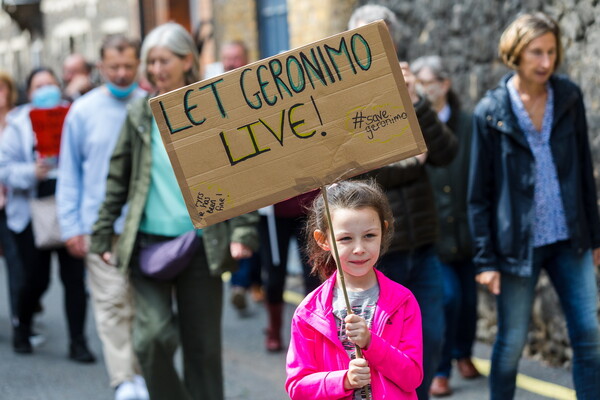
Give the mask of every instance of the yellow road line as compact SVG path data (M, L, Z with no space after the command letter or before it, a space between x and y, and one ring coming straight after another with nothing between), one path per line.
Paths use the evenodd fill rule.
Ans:
M576 395L574 390L566 387L534 378L519 373L517 376L517 387L518 387L529 392L541 395L551 399L564 400L576 400ZM474 357L473 362L479 372L488 377L490 370L490 362L491 361Z
M304 298L305 296L299 293L293 291L289 291L285 290L283 295L285 303L290 303L295 305L299 305Z

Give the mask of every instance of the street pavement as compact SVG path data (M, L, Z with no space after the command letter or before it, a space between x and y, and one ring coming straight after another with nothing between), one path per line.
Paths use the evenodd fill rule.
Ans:
M44 311L36 320L36 329L46 338L46 342L36 349L32 355L18 355L12 352L6 280L6 269L2 260L0 264L0 345L0 400L110 400L115 396L109 386L101 352L101 345L96 333L90 307L88 311L87 332L91 349L99 360L94 364L80 364L70 361L67 357L68 341L62 303L62 288L55 265L50 288L43 300ZM225 292L223 330L223 347L226 400L281 400L288 399L284 389L285 373L285 352L273 354L265 352L263 331L266 324L266 313L262 304L249 301L249 310L242 315L230 306L227 286L225 282ZM523 360L520 371L527 375L520 378L523 386L544 394L538 394L519 388L515 399L531 400L546 399L574 399L569 371L561 368L548 368L535 361ZM464 380L455 372L451 382L455 392L448 400L480 400L488 398L487 389L487 379L483 377L473 380ZM298 277L288 279L289 294L285 297L290 303L286 305L285 318L287 328L301 289ZM478 343L475 347L476 362L484 370L489 359L490 347ZM284 333L285 342L289 340L289 327ZM178 356L176 361L180 364L182 359ZM561 386L550 386L549 382ZM532 378L542 379L540 383Z

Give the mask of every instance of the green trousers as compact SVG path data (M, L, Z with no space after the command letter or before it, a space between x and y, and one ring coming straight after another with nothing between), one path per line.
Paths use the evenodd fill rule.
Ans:
M222 303L222 282L220 277L210 275L203 244L202 244L188 267L177 277L170 281L159 281L142 275L138 263L138 250L134 251L131 268L131 282L134 294L135 313L133 329L133 344L152 400L224 400L221 331ZM183 358L183 381L178 375L174 362L174 354L181 343Z

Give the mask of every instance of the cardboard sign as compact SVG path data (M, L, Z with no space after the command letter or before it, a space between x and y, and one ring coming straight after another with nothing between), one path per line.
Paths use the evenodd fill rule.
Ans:
M69 106L59 106L54 108L44 109L32 109L30 112L30 119L32 124L32 128L35 133L36 139L36 149L41 157L53 157L58 156L59 152L63 125Z
M211 79L196 83L151 99L150 104L193 222L198 229L286 199L330 183L348 178L426 151L425 146L387 27L382 20L360 28L342 33L294 50L256 62Z

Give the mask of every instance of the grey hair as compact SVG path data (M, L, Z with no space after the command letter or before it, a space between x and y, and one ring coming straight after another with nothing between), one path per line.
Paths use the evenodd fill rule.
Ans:
M425 68L429 68L435 77L442 80L446 79L450 79L450 72L440 56L436 55L431 55L427 56L423 56L418 58L411 63L410 67L412 71L416 76L420 71Z
M153 83L147 72L147 63L150 50L156 47L163 47L168 49L174 54L180 57L184 57L191 54L193 61L192 67L185 75L185 80L186 86L200 80L199 69L199 57L196 45L192 37L183 26L173 22L169 22L160 25L153 29L146 37L143 41L141 49L141 72L146 79L151 83Z
M373 22L381 19L385 21L395 45L399 47L401 29L400 24L394 12L385 6L372 4L367 4L356 9L351 16L348 23L348 29L354 29L364 24Z

